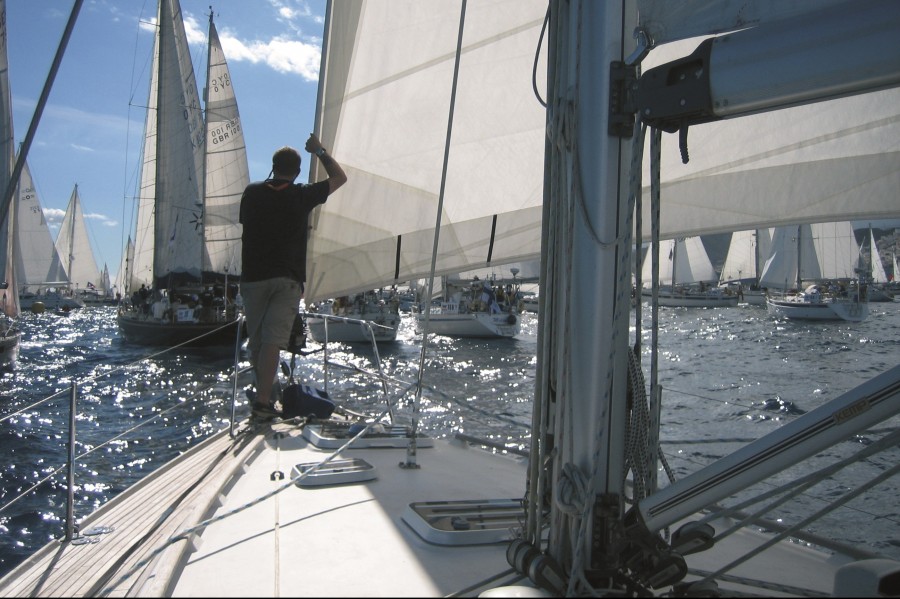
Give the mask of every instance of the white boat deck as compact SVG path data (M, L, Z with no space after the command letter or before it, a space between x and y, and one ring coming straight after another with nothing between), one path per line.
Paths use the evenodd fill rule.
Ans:
M318 484L292 483L298 464L319 463L332 452L312 446L298 426L286 423L260 425L231 440L227 433L219 434L149 476L86 519L82 530L102 525L115 529L92 544L51 543L0 581L1 596L174 596L178 597L309 596L474 596L486 588L510 584L517 578L506 561L506 551L521 513L517 502L525 493L526 459L493 454L459 441L424 441L417 454L418 469L400 468L407 451L382 438L364 448L346 450ZM850 559L827 555L796 543L781 543L728 575L757 580L763 576L774 586L742 586L740 578L718 581L723 594L805 595L831 593L835 568ZM480 508L471 509L471 531L442 530L410 517L410 503L431 502L438 518L446 503L471 500L515 506L487 533L480 525ZM707 551L687 557L690 569L711 572L771 536L744 530ZM203 520L221 516L198 533L169 542ZM728 526L716 521L719 533ZM417 532L407 522L416 522Z
M412 501L521 498L525 487L525 460L505 459L456 443L438 443L418 450L419 469L399 468L407 453L402 447L344 451L343 458L363 458L375 468L375 480L305 488L295 485L241 512L208 527L202 536L199 551L190 558L172 594L178 596L442 596L465 589L469 585L508 570L505 543L462 547L431 545L414 532L400 517ZM229 493L220 513L236 509L285 484L295 465L322 461L330 453L311 446L295 427L275 426L284 429L282 439L274 432L265 437L270 450L257 455ZM274 472L284 473L285 480L270 480ZM471 489L479 489L479 497L471 497ZM347 576L333 574L346 569Z

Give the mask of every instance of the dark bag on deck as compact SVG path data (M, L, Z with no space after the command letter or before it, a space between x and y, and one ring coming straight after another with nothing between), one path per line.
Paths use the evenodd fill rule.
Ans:
M305 385L293 383L283 389L282 404L282 418L291 418L299 416L306 417L312 416L319 419L328 419L334 411L335 405L328 397L327 392Z

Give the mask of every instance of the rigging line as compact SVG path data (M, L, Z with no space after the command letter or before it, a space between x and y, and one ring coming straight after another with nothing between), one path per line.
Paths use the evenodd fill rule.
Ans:
M751 506L792 488L800 488L792 494L797 495L813 485L840 471L853 463L861 461L893 447L900 438L900 430L883 438L861 450L855 454L806 475L798 479L792 480L755 497L750 498L726 509L720 516L728 516L733 512ZM706 518L702 521L706 521L712 518Z
M24 140L21 144L21 148L18 155L0 206L0 222L6 219L12 198L17 188L20 175L24 167L25 161L45 106L57 72L80 10L83 0L75 0L61 40L40 96Z
M75 459L80 460L109 445L113 442L156 420L179 407L190 406L185 402L179 402L174 405L140 422L134 426L112 437L106 441L76 456ZM43 484L67 467L65 464L58 467L43 478L2 506L0 506L0 513ZM191 397L196 397L214 387L218 383L214 382L209 385L205 388L193 394ZM67 394L69 390L62 390L56 394L36 403L43 403L59 395ZM167 398L163 397L153 404L147 407L153 408ZM250 371L249 367L242 372ZM8 418L16 414L12 414L4 418ZM4 420L0 418L0 423Z
M448 168L452 131L455 109L467 4L467 0L462 0L460 10L457 45L455 56L447 128L437 209L430 269L428 280L428 307L425 312L425 321L423 329L415 398L412 408L412 422L411 439L407 453L407 464L414 464L416 452L416 439L419 422L419 409L430 326L430 317L431 311L430 300L433 296L434 280L439 243Z
M547 102L541 96L537 86L537 71L541 48L542 48L548 23L550 19L550 5L548 2L548 6L542 26L537 46L535 51L535 55L533 63L532 80L532 86L534 94L539 103L545 108L547 108Z
M777 535L773 538L752 550L745 555L724 566L705 578L702 582L709 580L738 566L789 536L797 530L801 530L809 524L858 496L871 488L892 477L900 471L900 463L884 472L864 485L846 494L828 506L806 518Z
M888 515L879 514L850 505L843 507L848 510L869 516L875 519L882 519L894 523L900 524L900 520L895 519ZM671 459L680 461L700 467L704 467L710 465L683 455L666 453ZM730 513L742 514L742 517L747 517L745 513L740 511L738 507L732 506L727 507L716 504L712 505L721 513L725 512ZM823 498L808 492L799 493L805 498L825 504L830 504L831 500ZM708 442L740 442L744 443L757 440L753 439L711 440ZM763 480L758 483L764 485L772 489L777 489L776 484ZM746 505L751 505L754 503L762 500L762 496L758 496L751 502L748 501ZM868 460L868 457L861 457L856 461ZM687 443L696 442L704 442L702 441L690 441ZM708 516L705 520L712 520Z

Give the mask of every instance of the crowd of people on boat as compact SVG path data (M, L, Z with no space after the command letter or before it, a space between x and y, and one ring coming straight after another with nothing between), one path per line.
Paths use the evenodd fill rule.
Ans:
M146 319L152 318L159 321L176 322L203 322L222 321L226 319L228 308L239 308L243 301L237 284L231 283L226 290L224 284L208 285L197 290L148 288L145 283L132 293L130 298L120 303L119 310Z

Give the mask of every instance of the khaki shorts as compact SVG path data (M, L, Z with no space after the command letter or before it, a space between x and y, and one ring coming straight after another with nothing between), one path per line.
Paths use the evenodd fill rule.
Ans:
M283 349L287 348L293 322L299 308L299 303L303 295L303 285L287 277L281 277L257 282L241 282L240 291L243 298L249 340L248 345L251 361L256 357L262 344L271 344Z

